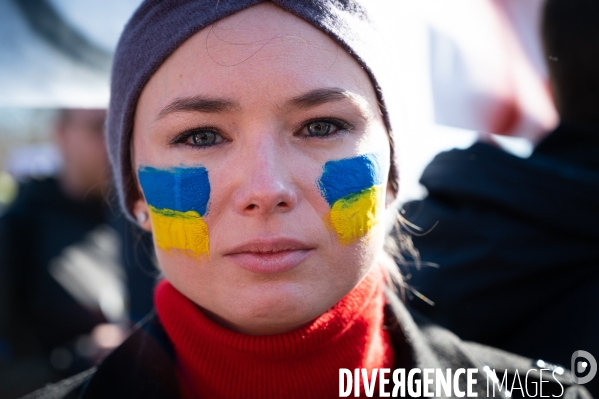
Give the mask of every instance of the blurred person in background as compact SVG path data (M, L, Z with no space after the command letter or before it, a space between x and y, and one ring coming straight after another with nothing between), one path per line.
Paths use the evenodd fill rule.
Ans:
M438 155L422 174L421 182L429 192L425 199L406 203L403 216L419 229L407 228L415 234L413 239L423 261L439 265L413 271L409 284L419 293L411 300L411 306L458 334L463 339L476 341L535 358L568 366L573 352L581 349L599 357L599 309L596 295L599 289L599 212L597 208L599 193L599 37L599 3L586 0L548 0L544 9L542 33L554 98L560 117L560 125L542 140L528 159L518 158L489 143L478 142L466 150L452 150ZM599 377L586 386L597 396Z
M61 152L64 165L58 177L57 182L66 198L73 200L80 204L86 201L101 203L108 189L108 162L106 152L104 148L103 127L106 114L106 110L96 109L66 109L61 111L55 131L55 140Z
M20 184L17 197L0 220L0 276L3 290L0 302L0 397L13 397L86 368L95 363L104 352L119 343L128 325L129 316L126 312L130 291L134 291L135 319L139 320L151 307L151 293L153 282L150 270L146 275L135 267L122 267L129 259L133 265L140 261L148 270L149 257L133 252L140 247L132 244L123 247L122 242L136 239L129 224L123 217L112 212L107 196L109 189L109 169L103 133L106 111L98 109L67 109L59 111L53 137L61 154L63 163L58 176L40 179L30 178ZM128 279L128 268L137 276ZM129 289L127 281L133 282L134 290ZM127 247L135 248L125 253Z

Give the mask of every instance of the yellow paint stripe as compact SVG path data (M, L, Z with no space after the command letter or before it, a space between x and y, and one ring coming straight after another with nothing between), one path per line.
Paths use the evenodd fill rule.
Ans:
M159 209L149 206L154 238L157 246L165 250L178 249L176 250L188 251L195 256L207 256L209 252L209 240L207 224L197 212L193 211L182 212L168 209Z
M331 225L337 234L338 240L342 245L350 245L367 234L373 226L379 222L381 215L381 200L383 193L382 186L376 185L359 193L349 195L338 200L333 205L330 212L330 221Z

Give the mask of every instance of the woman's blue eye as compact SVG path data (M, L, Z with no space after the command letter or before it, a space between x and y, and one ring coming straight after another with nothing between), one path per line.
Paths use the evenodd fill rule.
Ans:
M217 144L223 140L221 136L217 133L211 130L199 130L190 132L186 135L187 137L186 142L191 145L199 147L205 147Z
M191 138L194 144L199 145L210 145L215 143L216 139L216 135L214 132L204 131L206 132L201 132L193 134Z
M325 136L329 134L334 126L332 123L323 121L310 122L306 127L309 135L312 136Z

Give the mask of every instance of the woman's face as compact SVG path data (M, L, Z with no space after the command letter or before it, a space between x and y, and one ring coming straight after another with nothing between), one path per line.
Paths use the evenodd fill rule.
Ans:
M135 204L134 213L149 212L151 218L142 226L153 232L158 260L168 280L185 295L203 308L211 318L231 329L251 334L274 334L298 328L325 312L356 286L373 265L382 248L385 229L380 219L384 211L390 153L388 138L372 83L357 62L329 37L302 20L270 4L261 4L230 16L192 36L169 57L145 86L136 109L133 139L134 164L143 194Z

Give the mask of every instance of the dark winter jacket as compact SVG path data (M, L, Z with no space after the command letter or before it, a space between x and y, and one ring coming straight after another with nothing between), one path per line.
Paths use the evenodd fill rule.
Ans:
M434 263L439 267L424 266L420 271L412 269L409 285L436 304L431 305L414 296L409 305L464 339L479 342L533 358L541 358L570 367L570 359L575 350L585 350L599 358L599 234L599 129L563 124L539 144L529 159L521 159L489 145L478 143L465 150L454 150L439 154L424 171L421 182L430 192L425 199L406 204L404 218L423 229L412 237L422 261ZM596 396L599 381L597 377L586 386Z
M31 394L27 399L81 398L85 399L100 398L144 398L148 399L175 398L179 396L175 367L173 349L157 318L153 315L138 329L97 368ZM407 368L428 368L441 369L478 368L476 391L479 397L487 397L487 382L485 370L493 368L501 381L503 372L507 370L508 390L518 373L522 382L528 370L540 367L528 359L477 344L463 342L450 332L431 323L421 316L409 313L395 294L387 292L389 304L386 309L386 327L390 330L396 356L396 365ZM570 398L591 398L581 386L571 384L569 372L557 370L553 378L551 372L543 373L543 395L555 395ZM529 374L529 391L532 396L535 388L534 383L539 383L539 374L534 371ZM497 387L494 397L505 397ZM513 390L513 397L520 397L520 390ZM546 364L545 369L554 367Z

